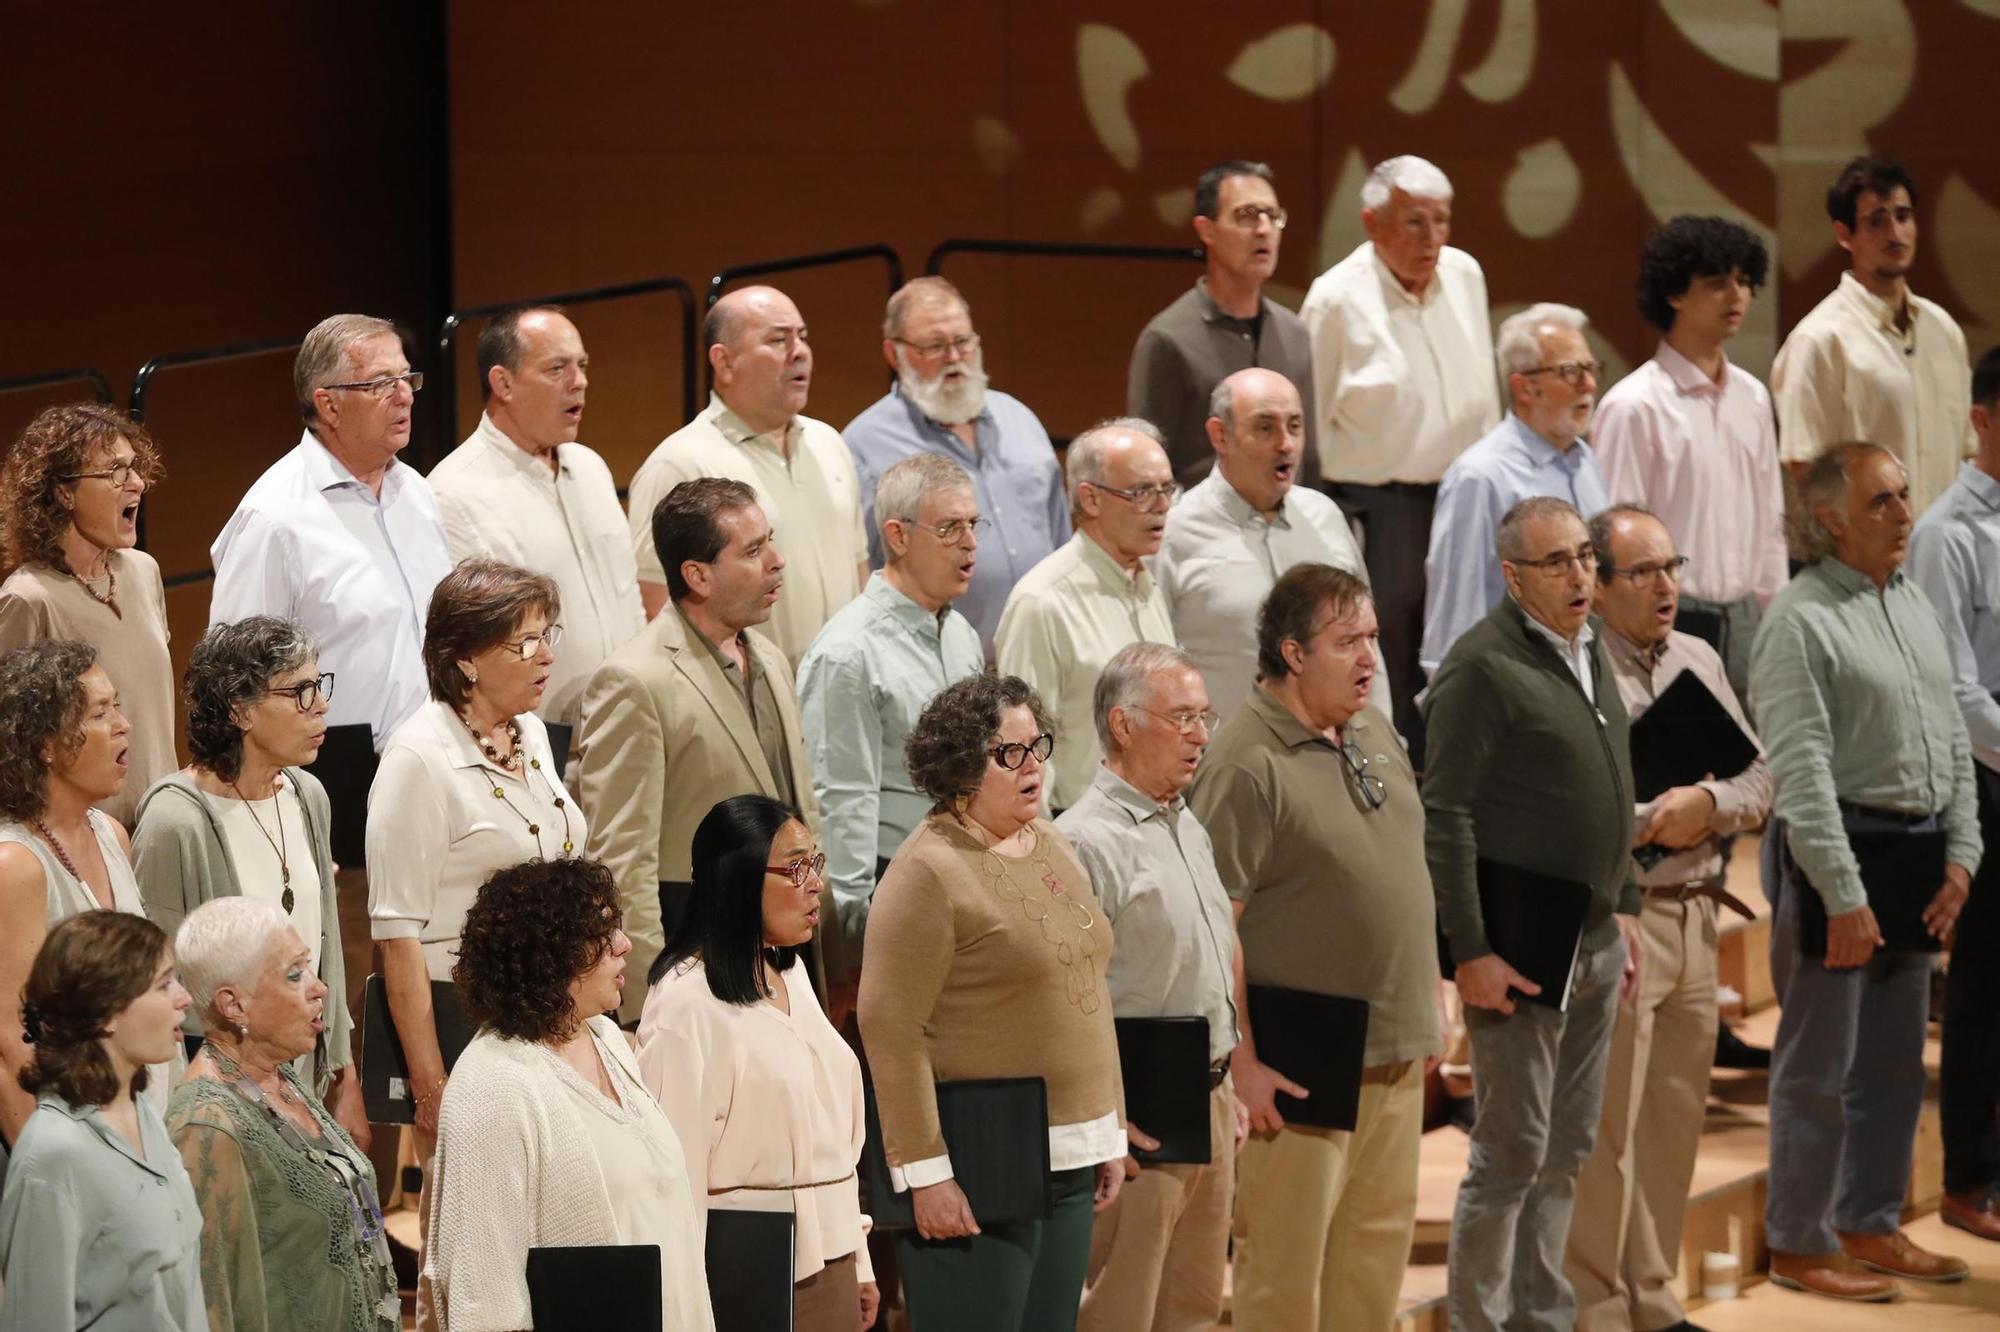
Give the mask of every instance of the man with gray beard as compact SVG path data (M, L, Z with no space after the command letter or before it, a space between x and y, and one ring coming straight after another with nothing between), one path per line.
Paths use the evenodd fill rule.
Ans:
M898 380L889 392L855 418L842 432L859 474L873 567L883 567L884 553L873 509L875 488L882 475L899 461L926 451L948 457L970 475L985 530L979 533L979 558L967 591L952 603L978 630L987 661L994 657L994 636L1004 604L1016 580L1071 537L1068 498L1050 438L1034 412L1012 396L988 388L979 341L966 300L943 277L927 276L911 280L890 297L885 314L883 352Z

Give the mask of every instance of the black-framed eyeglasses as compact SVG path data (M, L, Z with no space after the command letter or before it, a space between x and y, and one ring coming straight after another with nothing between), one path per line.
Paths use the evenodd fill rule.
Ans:
M975 539L988 531L992 525L991 520L982 516L969 519L953 519L930 527L912 523L911 527L930 532L943 544L950 546L961 545L969 533Z
M1598 556L1595 548L1587 546L1573 552L1558 552L1537 560L1506 560L1518 568L1533 569L1550 575L1561 576L1572 564L1585 573L1593 572L1598 566Z
M71 481L86 479L106 479L114 489L122 489L128 485L135 475L143 477L137 459L118 460L106 469L74 473L63 476L60 480Z
M906 347L919 356L928 359L936 359L951 353L967 358L980 347L980 336L974 332L951 338L920 344L896 336L890 340Z
M371 380L330 384L321 387L331 390L345 390L363 393L373 398L382 399L392 394L398 385L406 385L413 395L422 389L425 374L420 371L410 371L403 374L379 377Z
M1670 582L1679 582L1684 569L1689 562L1689 557L1682 555L1661 563L1645 563L1622 569L1607 565L1600 565L1600 571L1605 577L1615 579L1622 578L1636 585L1663 577Z
M330 701L333 695L335 672L325 672L313 679L305 680L293 685L266 689L265 694L273 696L290 696L301 713L309 711L322 701Z
M564 628L559 622L548 626L538 634L528 634L517 640L505 640L499 646L517 651L522 661L532 660L545 643L552 651L561 643Z
M1343 740L1337 748L1365 802L1371 810L1379 810L1385 802L1388 788L1384 779L1369 772L1370 761L1352 740Z
M1212 735L1220 723L1219 714L1212 709L1199 712L1187 711L1164 713L1145 707L1134 705L1136 710L1168 722L1175 726L1181 736L1186 737L1193 734L1198 725Z
M1606 364L1600 360L1593 359L1585 361L1566 361L1550 365L1534 367L1517 372L1530 377L1545 374L1556 374L1566 383L1572 386L1580 385L1586 375L1594 379L1603 376Z
M1234 224L1245 229L1254 229L1260 220L1269 220L1274 230L1282 230L1287 226L1288 214L1283 207L1254 204L1243 204L1232 210L1229 217Z
M802 858L785 865L765 865L767 872L788 877L796 887L803 888L809 877L823 879L827 858L824 852L817 852L809 857Z
M1123 489L1092 481L1082 482L1113 495L1145 511L1171 507L1181 495L1181 489L1177 484L1166 483Z
M1030 756L1045 764L1051 756L1055 745L1055 739L1052 734L1043 731L1031 743L1005 742L991 747L988 751L994 760L1002 769L1011 771L1020 769Z

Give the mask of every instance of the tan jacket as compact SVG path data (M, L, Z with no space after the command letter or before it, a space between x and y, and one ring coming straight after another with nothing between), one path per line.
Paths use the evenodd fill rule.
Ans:
M658 901L658 883L691 879L691 840L697 826L717 802L738 794L780 795L739 694L709 651L689 641L682 619L668 609L597 669L585 688L579 737L580 794L590 826L588 853L609 865L620 887L625 931L633 942L621 1019L636 1022L647 996L644 978L665 943ZM783 652L754 629L745 634L758 671L770 674L802 813L817 837L818 813L802 738L792 674Z

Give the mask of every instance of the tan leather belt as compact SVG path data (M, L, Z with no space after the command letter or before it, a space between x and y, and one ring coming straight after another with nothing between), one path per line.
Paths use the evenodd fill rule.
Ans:
M1755 914L1745 902L1728 891L1720 881L1703 880L1677 885L1650 886L1644 889L1645 896L1683 902L1696 898L1707 898L1733 911L1746 920L1755 920Z

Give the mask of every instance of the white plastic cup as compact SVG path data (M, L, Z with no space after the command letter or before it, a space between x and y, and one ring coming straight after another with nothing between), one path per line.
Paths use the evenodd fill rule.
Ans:
M1738 1296L1739 1262L1735 1254L1727 1252L1709 1251L1704 1253L1702 1263L1702 1291L1705 1297L1712 1300L1727 1300Z

